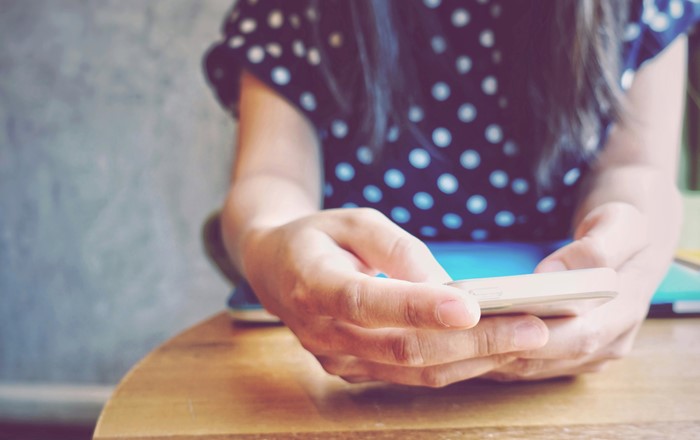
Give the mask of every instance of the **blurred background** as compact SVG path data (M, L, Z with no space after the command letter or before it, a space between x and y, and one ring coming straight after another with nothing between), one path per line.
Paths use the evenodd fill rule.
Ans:
M235 125L214 101L201 72L201 55L218 36L218 28L232 0L0 0L0 438L89 438L100 409L117 383L133 364L168 337L222 309L229 287L204 256L199 231L207 215L221 204L227 185ZM683 237L684 246L700 248L700 197L689 189L698 187L699 155L697 93L692 95L681 180L689 210Z
M219 26L232 2L228 0L169 1L165 0L0 0L0 437L11 435L7 423L54 424L38 436L60 432L59 425L91 427L113 387L135 362L167 338L223 308L229 288L203 254L199 231L207 215L221 203L227 187L235 124L216 104L201 73L201 58L207 47L218 38Z

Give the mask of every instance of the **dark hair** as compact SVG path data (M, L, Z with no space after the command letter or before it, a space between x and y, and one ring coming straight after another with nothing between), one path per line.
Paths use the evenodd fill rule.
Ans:
M540 187L548 187L552 173L565 156L572 155L589 160L594 152L587 144L601 134L602 121L618 121L624 109L624 97L620 84L622 33L628 16L629 0L532 0L526 4L513 29L524 37L511 39L513 52L519 57L511 71L517 74L518 81L508 81L518 110L514 113L516 136L533 148L532 162ZM422 139L426 139L399 109L405 109L422 98L411 92L421 88L411 86L416 80L411 38L435 28L435 18L419 10L420 2L400 0L352 0L343 2L354 30L359 64L338 74L326 68L326 77L339 105L349 113L361 109L359 117L360 132L375 152L381 152L390 123L395 123L408 128Z

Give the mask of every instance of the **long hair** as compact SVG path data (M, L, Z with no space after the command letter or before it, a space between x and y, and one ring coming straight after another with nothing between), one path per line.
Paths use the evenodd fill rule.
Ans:
M509 81L511 92L519 109L515 114L514 128L518 137L532 147L531 162L540 187L548 187L559 163L569 154L589 161L596 148L591 148L601 129L601 121L617 121L624 111L624 95L619 83L622 36L628 14L629 0L531 0L514 27L523 37L513 38L511 43L518 57L510 71L518 76L519 81ZM411 37L436 26L435 18L417 9L418 1L392 0L351 0L345 2L354 33L359 61L356 68L346 70L340 77L326 68L326 77L337 100L346 111L361 109L359 128L368 145L380 154L391 122L406 127L422 139L426 139L408 119L405 112L397 111L420 99L415 93L422 88L416 86L415 57L412 51Z

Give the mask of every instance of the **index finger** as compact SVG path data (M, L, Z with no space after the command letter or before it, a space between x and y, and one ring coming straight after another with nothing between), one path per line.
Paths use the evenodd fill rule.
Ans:
M477 301L456 288L438 284L416 283L393 279L372 277L359 273L350 274L337 271L326 271L315 279L314 283L302 292L297 292L295 300L301 301L300 306L309 313L328 316L366 328L395 327L432 328L469 328L477 324L480 317L480 309Z

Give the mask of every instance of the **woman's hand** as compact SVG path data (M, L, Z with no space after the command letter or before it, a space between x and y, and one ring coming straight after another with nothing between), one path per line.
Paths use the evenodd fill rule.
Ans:
M618 271L619 295L615 299L578 317L551 319L545 319L550 335L547 345L539 349L520 353L517 360L490 373L486 377L501 380L533 380L598 371L605 366L608 361L622 357L630 351L637 332L648 311L649 301L662 277L667 266L665 253L658 252L650 239L648 218L632 205L618 202L614 202L601 205L589 213L579 225L574 241L558 250L543 260L536 268L536 272L545 272L596 267L611 267Z
M450 279L422 242L405 232L377 211L369 209L342 209L319 212L281 226L251 231L243 242L243 265L248 280L267 309L281 318L297 336L304 347L316 356L326 371L352 381L378 380L411 385L440 386L482 375L514 360L514 353L539 348L547 342L547 328L541 320L532 316L495 317L479 321L480 311L477 303L458 289L441 284ZM379 271L387 274L389 278L374 277Z

